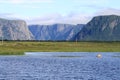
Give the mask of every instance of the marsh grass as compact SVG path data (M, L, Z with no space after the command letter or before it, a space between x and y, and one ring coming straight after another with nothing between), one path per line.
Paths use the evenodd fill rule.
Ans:
M26 52L120 52L120 42L76 42L78 43L74 42L26 42L10 41L6 41L2 44L0 44L0 55L23 55L25 51Z

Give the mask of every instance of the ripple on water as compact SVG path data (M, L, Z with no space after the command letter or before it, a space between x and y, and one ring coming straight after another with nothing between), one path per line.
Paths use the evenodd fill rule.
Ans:
M102 54L102 58L98 58L95 56L99 53L86 53L82 54L78 53L79 54L75 53L75 56L77 55L80 56L85 56L83 57L62 57L46 56L25 56L0 56L0 80L120 80L120 58L111 57L118 54L108 53L110 54ZM58 55L60 56L60 54ZM71 55L73 56L73 54Z

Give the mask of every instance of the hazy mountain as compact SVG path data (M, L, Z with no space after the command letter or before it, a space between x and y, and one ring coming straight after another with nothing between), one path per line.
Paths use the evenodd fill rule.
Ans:
M0 39L2 39L2 38L6 40L32 40L33 38L33 36L29 30L25 21L21 20L11 20L1 19L0 17Z
M34 36L36 40L69 40L79 32L83 26L82 24L77 25L63 24L55 24L53 25L30 25L29 28L30 32L31 31Z
M112 15L108 15L110 16L100 16L94 17L86 26L85 24L85 28L84 26L81 31L74 37L74 41L75 39L79 40L92 41L120 41L120 16Z

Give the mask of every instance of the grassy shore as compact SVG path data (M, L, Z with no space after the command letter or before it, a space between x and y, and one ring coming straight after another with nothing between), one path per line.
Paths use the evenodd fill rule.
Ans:
M26 42L10 41L5 41L2 45L0 41L0 55L23 55L25 51L26 52L120 52L120 42L76 42L78 43L74 42Z

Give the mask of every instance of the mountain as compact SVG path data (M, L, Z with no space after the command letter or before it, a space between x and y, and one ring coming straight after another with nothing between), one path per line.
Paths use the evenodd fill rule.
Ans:
M21 20L9 20L0 18L0 39L4 38L2 39L7 40L32 40L33 38L33 36L29 30L27 25L25 21Z
M30 25L29 28L30 32L31 31L34 36L36 40L69 40L79 32L83 26L82 24L77 25L63 24L54 24L52 25Z
M78 39L76 40L89 41L120 41L120 16L113 15L109 15L107 16L97 16L92 19L89 23L85 25L82 29L74 38L74 40Z

